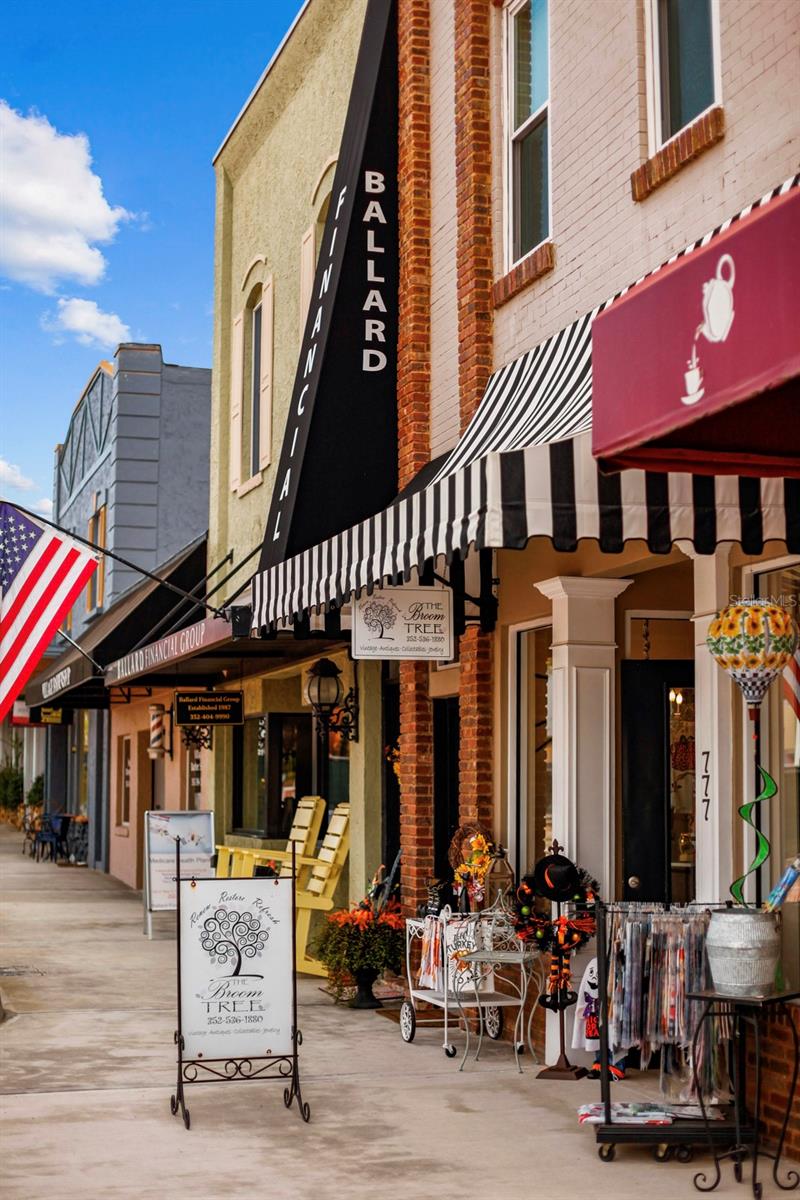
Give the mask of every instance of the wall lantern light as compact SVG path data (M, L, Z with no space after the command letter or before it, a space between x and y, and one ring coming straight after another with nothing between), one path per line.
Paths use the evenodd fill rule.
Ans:
M329 658L321 658L309 669L306 687L306 697L317 720L317 730L321 739L326 739L328 732L338 732L348 741L358 741L358 720L359 714L357 685L350 689L346 696L342 699L341 669Z

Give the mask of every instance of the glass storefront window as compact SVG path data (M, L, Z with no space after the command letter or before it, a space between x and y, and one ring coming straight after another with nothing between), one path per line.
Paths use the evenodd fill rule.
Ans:
M78 757L77 792L77 801L76 810L78 814L85 816L88 812L88 767L89 745L89 719L90 715L87 710L79 710L78 715L77 741Z
M676 686L668 689L669 719L670 852L671 898L672 903L689 903L695 896L695 704L694 687Z
M551 652L552 630L550 626L522 632L518 635L517 714L517 863L514 870L523 874L543 855L553 839L552 814L552 659Z
M776 780L778 791L771 803L767 833L771 843L771 856L763 869L762 891L765 896L780 877L784 869L800 851L800 658L796 654L795 661L769 690L762 706L761 749L762 762ZM800 622L800 559L774 570L756 575L756 596L777 602L790 611L796 620ZM787 985L797 986L800 981L800 903L786 903L783 908L783 962Z
M233 828L267 839L283 839L288 836L297 802L302 796L310 793L311 775L311 716L303 713L271 713L246 719L243 725L234 729Z

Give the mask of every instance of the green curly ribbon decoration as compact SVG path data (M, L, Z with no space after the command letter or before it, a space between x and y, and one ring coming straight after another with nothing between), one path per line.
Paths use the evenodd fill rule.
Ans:
M769 773L759 765L758 769L762 778L763 789L755 799L742 805L738 810L741 818L754 829L756 836L756 854L747 871L731 885L730 891L737 903L747 906L743 893L743 889L746 878L753 872L763 865L770 853L770 844L763 832L757 829L755 823L751 818L754 807L765 800L771 799L777 792L777 785Z

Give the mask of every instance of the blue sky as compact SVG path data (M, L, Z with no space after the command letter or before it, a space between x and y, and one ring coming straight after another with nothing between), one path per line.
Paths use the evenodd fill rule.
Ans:
M4 137L2 181L5 210L0 267L0 495L34 508L52 494L53 449L66 433L72 409L98 361L111 355L117 335L161 343L166 361L202 366L211 364L214 180L211 158L300 7L301 0L81 0L76 4L42 0L35 5L13 3L5 9L0 54L0 120Z

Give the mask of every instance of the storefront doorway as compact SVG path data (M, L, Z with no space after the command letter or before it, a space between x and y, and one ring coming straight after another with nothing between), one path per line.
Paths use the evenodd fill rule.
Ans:
M694 822L695 798L694 660L663 659L652 661L622 661L621 670L623 885L625 900L685 903L695 898L695 841Z
M453 835L459 824L459 743L460 737L459 700L457 696L433 699L434 819L434 872L438 879L450 878L451 870L448 860L448 848Z

